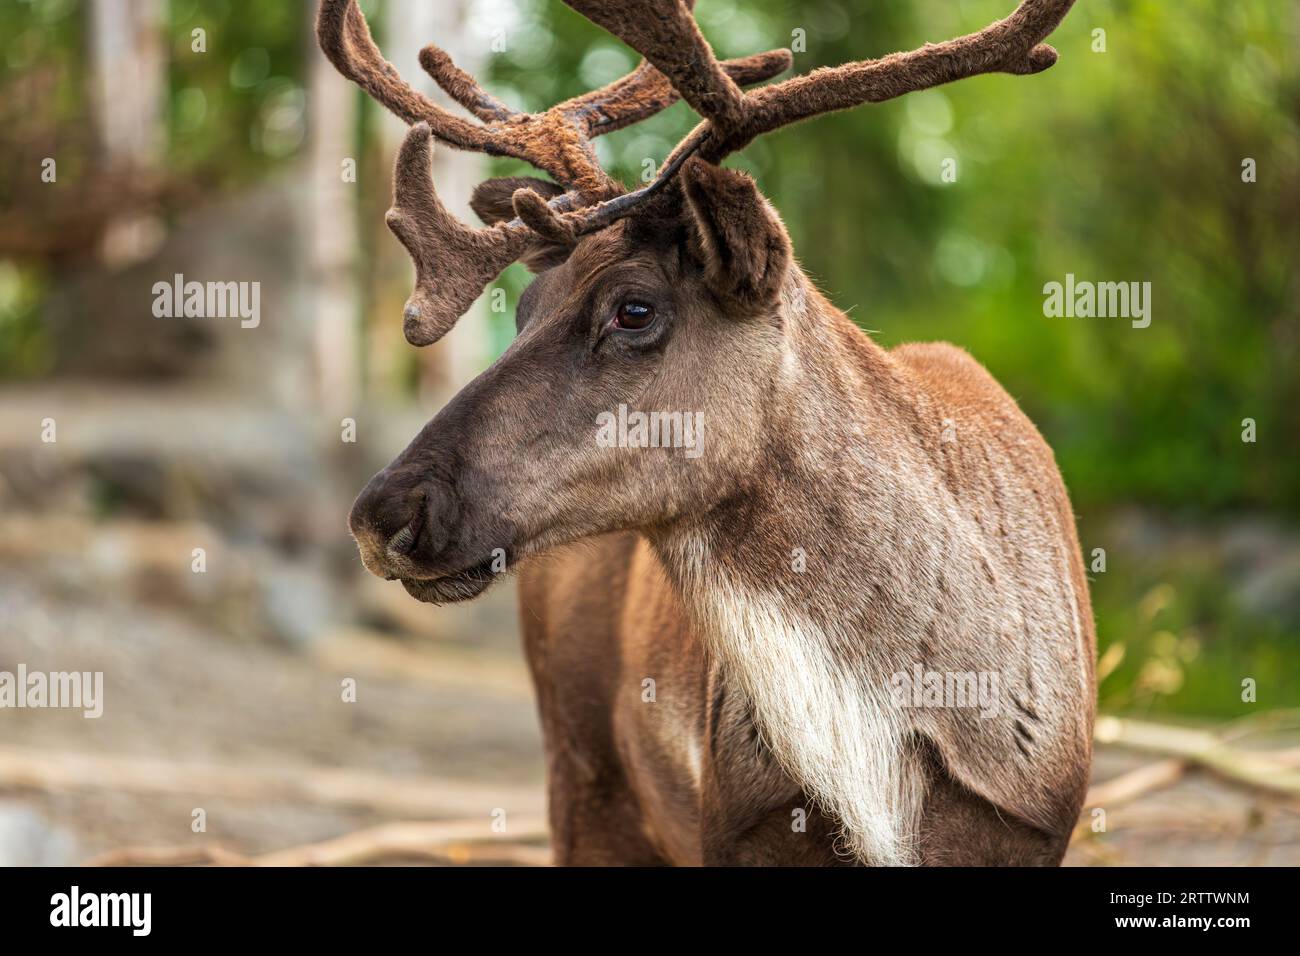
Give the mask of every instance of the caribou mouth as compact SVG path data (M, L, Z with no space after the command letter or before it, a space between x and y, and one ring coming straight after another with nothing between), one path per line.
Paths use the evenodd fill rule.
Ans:
M402 577L401 582L408 594L422 602L436 604L454 603L471 599L484 592L502 572L493 570L494 558L490 557L466 569L447 575L425 579Z

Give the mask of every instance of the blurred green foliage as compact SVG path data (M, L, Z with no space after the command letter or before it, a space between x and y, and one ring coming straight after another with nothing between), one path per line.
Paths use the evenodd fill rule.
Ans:
M29 189L35 161L19 143L26 138L38 140L36 156L50 139L33 129L31 89L41 91L40 106L49 113L50 125L71 125L81 113L85 83L85 61L81 51L82 23L77 0L51 0L39 3L25 1L0 3L0 104L0 161L0 216L20 202L22 191ZM40 373L49 365L49 346L39 319L46 272L39 263L20 264L0 260L0 376L14 372ZM72 155L66 165L72 171L89 163L87 155ZM15 82L20 75L30 77L30 87L19 88ZM28 161L29 178L18 175L18 165ZM84 144L84 137L73 137L73 143Z
M1184 713L1233 718L1275 708L1300 706L1300 671L1295 664L1300 648L1300 628L1294 594L1290 606L1263 604L1248 593L1257 580L1244 582L1209 542L1181 542L1146 555L1140 563L1121 554L1107 573L1089 575L1101 654L1098 672L1100 707L1111 712ZM1289 574L1296 575L1295 557L1292 553ZM1263 577L1271 570L1262 568L1257 573Z
M41 372L50 366L50 344L41 324L41 307L45 285L45 271L37 266L22 268L13 262L0 261L0 378L15 372Z
M171 59L168 164L179 173L196 173L212 184L228 185L266 174L281 161L295 154L305 138L305 97L303 81L307 28L313 10L310 4L258 2L254 0L170 0L167 9ZM193 53L195 29L206 31L206 53Z

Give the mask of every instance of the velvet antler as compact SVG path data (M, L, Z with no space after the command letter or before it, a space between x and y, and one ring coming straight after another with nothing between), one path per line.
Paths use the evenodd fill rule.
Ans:
M317 36L323 51L340 72L413 127L403 144L395 177L395 202L387 221L417 263L417 289L405 308L404 325L408 341L419 346L440 339L489 282L537 236L573 238L612 220L615 211L628 208L659 188L658 182L631 195L601 168L590 140L656 114L681 98L671 82L646 61L618 81L535 114L514 110L493 97L436 45L425 46L419 63L448 95L480 120L478 124L452 114L406 83L379 51L355 0L323 0L317 20ZM429 171L429 136L457 148L525 160L547 174L568 191L548 204L525 190L518 197L521 219L503 226L475 229L452 217L437 199ZM719 64L719 68L738 83L749 84L771 78L789 67L792 58L788 50L776 50ZM610 207L602 202L624 200Z
M431 137L429 124L422 121L410 129L399 151L394 178L394 204L385 217L388 226L405 246L416 266L416 286L404 309L404 335L412 345L421 346L437 341L447 332L496 276L518 258L530 239L530 230L520 222L478 229L467 226L444 208L433 187L431 172Z
M664 75L682 97L705 120L673 150L655 184L637 193L617 196L579 214L563 214L541 203L531 204L530 222L538 225L549 215L551 231L560 232L568 219L577 235L602 227L630 213L695 153L713 164L749 144L756 136L816 115L881 101L964 78L997 71L1024 75L1043 71L1056 62L1056 50L1041 42L1057 27L1075 0L1024 0L1010 16L974 34L903 53L821 69L745 94L713 52L691 15L693 0L563 0L568 5L628 44Z
M982 74L1000 72L1024 75L1041 72L1056 63L1056 50L1041 42L1057 28L1075 0L1024 0L1011 15L978 32L941 43L928 43L917 50L817 70L745 94L725 74L683 0L642 0L634 5L615 0L565 0L566 4L626 42L669 78L681 95L706 121L707 139L699 153L713 163L747 145L759 135L816 115L887 100L911 92Z
M1035 74L1053 65L1057 52L1043 43L1073 5L1074 0L1024 0L1010 16L968 36L877 59L825 68L747 93L740 86L768 79L790 66L790 52L781 49L732 61L718 61L692 18L693 0L568 0L564 2L627 43L645 58L631 73L607 86L534 114L516 111L494 98L435 45L421 50L420 64L451 98L480 120L475 123L452 114L404 82L379 51L354 0L323 0L317 23L319 44L336 67L413 127L401 147L395 179L395 201L387 220L416 263L417 286L405 309L404 329L412 345L430 344L444 334L497 274L539 239L568 244L627 215L670 182L687 158L696 154L715 164L762 134L804 119L986 73ZM458 148L525 160L549 175L567 191L549 200L525 188L511 199L516 219L477 230L452 217L437 198L429 168L431 137ZM599 166L591 140L659 112L681 98L704 119L672 152L651 184L630 194Z

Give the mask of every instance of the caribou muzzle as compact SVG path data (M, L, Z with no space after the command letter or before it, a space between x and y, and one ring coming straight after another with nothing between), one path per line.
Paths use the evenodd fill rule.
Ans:
M444 603L470 599L484 591L505 567L505 548L498 543L493 546L475 543L479 537L465 519L460 496L453 483L421 476L419 467L403 464L400 459L374 476L357 497L349 516L349 528L358 545L363 565L372 573L386 580L399 580L412 596L428 603Z

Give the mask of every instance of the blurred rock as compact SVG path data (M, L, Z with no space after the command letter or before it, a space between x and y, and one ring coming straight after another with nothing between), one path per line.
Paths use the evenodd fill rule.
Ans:
M279 639L295 645L305 645L321 638L339 615L335 596L336 590L320 568L308 564L273 561L262 563L257 578L266 622Z
M18 801L2 801L0 805L0 867L31 866L72 866L81 860L75 840L70 833L53 825L38 811Z

